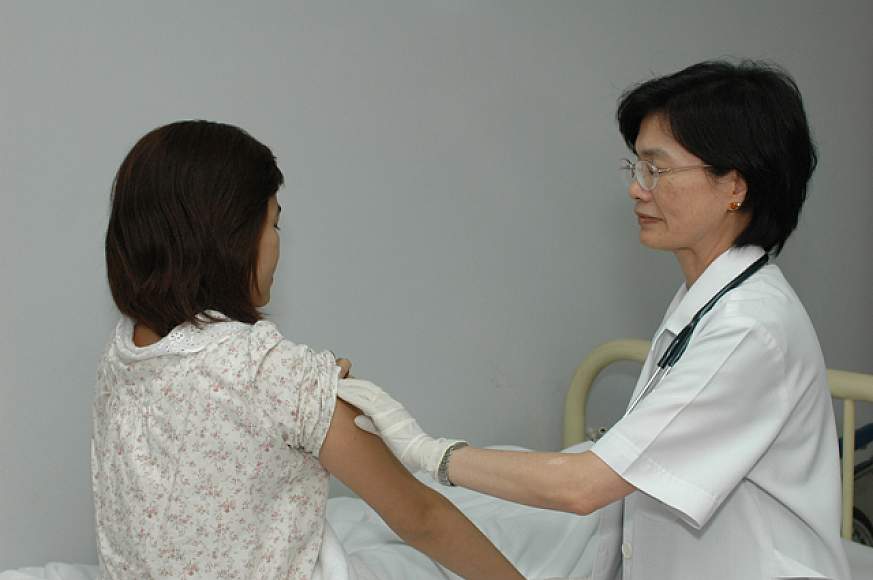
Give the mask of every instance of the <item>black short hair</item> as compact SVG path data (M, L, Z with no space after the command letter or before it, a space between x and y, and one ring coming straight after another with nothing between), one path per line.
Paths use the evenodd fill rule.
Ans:
M673 74L646 81L630 89L621 97L617 112L617 118L621 134L632 152L644 117L658 112L666 117L673 136L684 148L710 165L713 175L723 175L734 169L745 179L748 189L741 211L750 212L750 223L734 242L734 246L757 245L777 255L796 226L806 196L808 182L818 162L799 90L795 82L784 70L772 64L753 61L742 61L736 64L725 61L705 61L691 66Z
M121 312L163 336L182 322L197 323L197 315L213 309L242 322L253 323L261 318L251 295L256 284L258 249L269 201L285 180L270 149L236 126L205 121L181 121L157 128L141 138L127 155L115 176L105 246L108 280L114 302Z

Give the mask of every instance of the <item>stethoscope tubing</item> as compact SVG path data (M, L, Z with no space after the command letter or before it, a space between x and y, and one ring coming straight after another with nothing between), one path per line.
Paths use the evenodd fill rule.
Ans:
M632 412L636 407L669 373L684 353L690 341L693 332L699 322L715 305L721 297L741 284L764 266L770 260L767 253L757 260L715 294L692 318L689 322L671 342L657 363L657 368L644 387L630 403L626 412L625 416Z

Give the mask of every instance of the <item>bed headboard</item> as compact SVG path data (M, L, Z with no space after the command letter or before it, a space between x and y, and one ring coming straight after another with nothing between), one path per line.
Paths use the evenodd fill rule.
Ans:
M564 447L586 440L585 427L585 410L589 391L596 377L604 368L618 361L635 361L643 364L650 347L650 341L634 339L626 339L604 343L593 350L577 368L567 394L565 402L564 427ZM855 400L873 402L873 375L869 374L828 369L828 381L833 397L843 399L843 438L842 479L841 533L844 538L851 539L854 493Z

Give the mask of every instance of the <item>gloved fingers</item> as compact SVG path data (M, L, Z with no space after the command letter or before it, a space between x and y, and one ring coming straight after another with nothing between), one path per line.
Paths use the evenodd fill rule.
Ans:
M373 417L386 416L395 412L406 412L401 403L394 399L380 388L367 381L355 380L343 380L338 382L337 396L360 409L366 414Z
M369 403L357 404L357 401L344 398L342 393L338 393L339 396L362 411L363 415L367 416L368 420L382 432L391 427L410 418L410 416L402 406L399 406L385 410L381 407L375 407Z
M380 435L379 431L375 425L369 417L365 415L360 415L354 418L354 422L358 428L362 430L378 436Z
M408 418L411 416L402 405L392 403L392 404L381 406L373 412L367 413L381 428Z
M352 394L360 399L374 401L380 398L385 393L382 389L370 381L352 378L347 378L338 380L338 391Z
M367 381L353 379L338 381L337 395L347 402L359 408L367 414L372 416L379 413L385 413L397 410L403 410L402 404L386 393L379 387Z
M371 404L375 411L367 414L373 417L382 417L409 415L402 404L386 395L386 396Z
M378 396L379 395L369 388L347 383L352 382L348 380L342 380L338 382L337 396L352 405L366 412L372 413L380 409Z
M343 378L338 383L340 387L349 387L362 390L363 391L368 391L376 394L383 392L381 388L371 381L357 378Z

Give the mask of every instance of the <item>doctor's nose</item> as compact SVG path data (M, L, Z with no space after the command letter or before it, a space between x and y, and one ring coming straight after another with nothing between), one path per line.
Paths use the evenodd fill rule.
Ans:
M652 197L652 192L646 190L634 179L629 183L627 191L631 199L635 201L649 201Z

